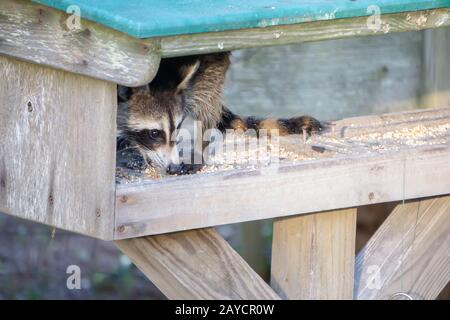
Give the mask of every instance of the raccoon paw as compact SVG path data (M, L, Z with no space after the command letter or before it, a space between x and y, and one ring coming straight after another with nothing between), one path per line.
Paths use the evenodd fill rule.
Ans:
M172 164L167 168L166 173L170 175L182 175L193 174L197 172L203 168L203 164L188 164L182 163L176 165Z
M300 116L301 122L301 123L299 127L301 128L302 132L305 136L311 136L312 134L316 134L321 132L325 127L325 125L316 119L312 117L308 116L302 116L301 118Z
M182 173L180 174L192 174L196 173L201 170L204 166L203 164L184 164L184 163L180 166L182 166Z
M285 120L279 120L284 128L285 134L302 134L306 137L320 132L325 128L324 124L312 117L308 116L299 116L301 117L296 117Z

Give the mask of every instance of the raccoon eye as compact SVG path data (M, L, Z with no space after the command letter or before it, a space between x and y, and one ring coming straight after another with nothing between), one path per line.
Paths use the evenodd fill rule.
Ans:
M148 134L151 139L156 139L160 137L161 135L161 131L156 129L151 129L153 130L149 130Z

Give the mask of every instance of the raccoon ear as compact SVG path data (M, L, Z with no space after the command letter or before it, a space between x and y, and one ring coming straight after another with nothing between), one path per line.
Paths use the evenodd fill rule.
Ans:
M200 65L200 61L198 60L197 59L195 63L190 65L184 66L181 69L181 75L182 81L178 84L176 89L176 93L179 94L188 87L188 85L190 81L193 77L197 71Z
M149 91L150 89L149 90L149 86L148 84L146 85L135 87L130 88L131 92L131 94L132 94L142 91Z

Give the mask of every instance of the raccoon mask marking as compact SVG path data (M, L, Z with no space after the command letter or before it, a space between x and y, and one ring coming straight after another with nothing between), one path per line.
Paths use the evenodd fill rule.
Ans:
M177 131L184 117L185 111L183 107L183 93L198 67L199 63L195 62L187 67L181 68L176 66L175 61L170 62L160 68L165 72L160 74L148 85L137 88L127 88L119 87L118 133L119 137L123 138L141 153L146 163L150 162L155 168L162 172L171 171L176 171L180 164L178 151L176 145L176 139Z

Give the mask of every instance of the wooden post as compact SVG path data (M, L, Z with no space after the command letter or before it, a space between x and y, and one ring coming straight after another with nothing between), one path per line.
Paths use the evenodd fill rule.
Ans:
M170 299L279 299L272 289L263 281L214 229L208 228L176 233L153 236L116 241L115 243L122 252L129 257L144 274Z
M293 299L352 299L355 246L356 218L356 208L340 210L280 219L274 222L272 257L271 285L282 298Z
M115 167L116 111L117 97L115 84L48 68L0 56L0 211L34 221L108 240L112 239L114 224Z
M413 201L398 205L361 251L357 254L355 272L355 299L386 299L400 297L405 297L404 293L415 299L434 299L447 284L450 280L450 196L444 196L425 200Z

